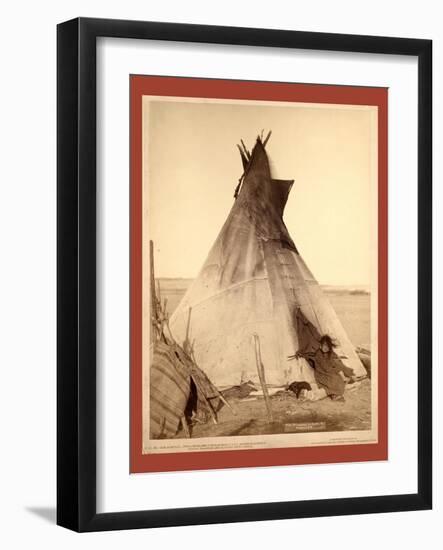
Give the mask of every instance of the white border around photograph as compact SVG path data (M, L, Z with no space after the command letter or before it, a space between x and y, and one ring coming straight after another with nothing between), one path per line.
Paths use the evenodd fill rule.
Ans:
M417 368L411 357L417 357L417 63L414 57L386 55L283 50L279 49L189 44L105 38L97 43L97 327L97 512L103 512L284 501L415 493L417 489ZM389 251L388 265L389 357L388 431L389 461L164 473L129 474L129 140L129 74L136 74L389 87L388 127Z

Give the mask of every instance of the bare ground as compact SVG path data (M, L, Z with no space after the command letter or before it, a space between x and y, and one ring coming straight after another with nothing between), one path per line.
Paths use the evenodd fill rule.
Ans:
M192 438L244 435L256 435L286 433L323 432L357 430L369 430L371 426L371 397L370 380L366 379L361 382L360 386L353 390L346 391L344 402L333 401L328 398L315 402L299 401L292 392L283 392L271 397L271 403L273 415L273 423L268 420L264 399L260 397L241 399L231 399L230 402L235 411L235 415L226 405L218 412L218 423L214 424L211 420L204 424L195 424L191 429ZM181 431L176 437L182 438L186 436Z

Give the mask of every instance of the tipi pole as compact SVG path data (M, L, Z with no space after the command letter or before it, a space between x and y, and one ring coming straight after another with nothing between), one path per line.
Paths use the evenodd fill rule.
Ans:
M218 422L216 416L208 399L205 394L196 378L197 377L192 377L192 378L197 389L200 392L201 396L207 407L211 416L212 420L214 424L218 424Z
M248 161L250 160L251 156L250 152L249 152L244 143L242 139L240 139L241 144L243 148L245 155Z
M184 414L181 418L181 422L183 430L187 438L190 438L191 436L189 428L185 415Z
M266 145L270 137L271 137L272 131L270 130L267 135L267 136L264 141L263 143L263 147L266 147Z
M234 410L232 406L226 399L220 391L216 388L215 388L217 392L219 397L224 404L230 409L234 416L235 415L237 414L235 410Z
M258 334L254 333L254 341L257 369L263 393L265 403L267 411L269 421L273 423L273 415L269 395L266 384L264 368L261 357L260 344L259 338Z
M192 308L190 307L188 311L188 316L186 328L186 334L185 339L183 345L184 351L194 360L193 356L192 355L192 346L190 340L190 326L191 322Z
M155 284L154 265L154 257L153 242L154 241L150 240L150 277L151 299L151 323L152 341L155 341L156 337L158 316L157 305L157 301Z

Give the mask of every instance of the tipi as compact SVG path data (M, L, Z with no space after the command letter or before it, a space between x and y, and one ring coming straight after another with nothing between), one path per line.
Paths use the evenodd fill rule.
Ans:
M289 362L288 357L300 349L317 348L320 335L327 334L336 339L338 355L346 357L343 362L354 370L356 376L365 376L366 372L330 303L299 253L282 219L284 209L293 181L272 179L265 147L269 135L263 142L259 136L250 154L243 143L240 149L244 171L235 194L236 200L198 276L193 282L170 319L170 328L176 340L181 344L192 345L195 361L218 387L257 379L254 335L258 335L267 383L281 385L294 381L314 382L313 370L303 357Z

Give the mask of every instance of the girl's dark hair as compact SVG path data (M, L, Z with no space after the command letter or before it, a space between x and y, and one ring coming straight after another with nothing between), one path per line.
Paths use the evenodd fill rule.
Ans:
M332 350L337 347L337 345L329 334L325 334L321 337L320 344L320 345L324 344L324 343L328 345L330 349L331 350Z

